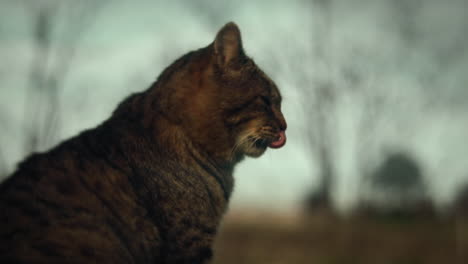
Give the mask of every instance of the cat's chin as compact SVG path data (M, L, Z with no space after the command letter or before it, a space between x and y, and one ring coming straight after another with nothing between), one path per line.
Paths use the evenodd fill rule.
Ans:
M250 148L244 152L245 155L249 157L255 158L259 157L264 154L267 148L265 145L265 147L261 146L262 147L254 147Z

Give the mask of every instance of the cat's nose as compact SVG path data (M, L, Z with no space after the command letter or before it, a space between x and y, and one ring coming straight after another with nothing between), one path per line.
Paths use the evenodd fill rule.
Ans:
M277 123L279 127L280 132L281 131L285 131L287 128L287 124L285 119L283 115L280 111L278 111L274 114L276 115Z
M281 131L285 131L287 128L287 124L285 120L283 119L281 123L280 121L280 129Z

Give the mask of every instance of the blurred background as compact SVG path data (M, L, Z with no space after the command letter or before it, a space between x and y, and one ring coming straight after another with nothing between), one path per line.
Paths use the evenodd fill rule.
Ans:
M235 174L236 184L229 211L224 221L216 244L215 263L468 263L468 184L468 86L468 0L358 0L182 1L118 1L0 0L0 179L4 179L29 152L47 150L61 141L105 120L120 101L129 94L149 87L163 69L184 53L207 45L212 42L218 29L227 22L234 21L241 28L245 50L278 85L283 95L283 111L288 122L288 142L283 149L269 151L259 159L248 159L238 166Z

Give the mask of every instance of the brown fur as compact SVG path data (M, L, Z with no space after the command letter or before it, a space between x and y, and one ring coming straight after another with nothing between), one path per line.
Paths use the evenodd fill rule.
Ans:
M169 66L148 90L132 95L121 103L111 117L101 125L64 142L48 152L31 156L19 166L18 170L0 186L0 262L81 263L201 263L211 258L212 243L232 190L234 166L246 155L255 157L261 155L272 141L277 140L279 132L287 127L280 110L281 97L275 84L244 54L239 30L235 24L230 23L221 29L213 43L202 49L188 53Z

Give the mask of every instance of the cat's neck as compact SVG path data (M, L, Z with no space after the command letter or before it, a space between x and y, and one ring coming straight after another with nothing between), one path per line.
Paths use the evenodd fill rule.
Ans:
M149 126L145 126L140 123L127 120L109 120L102 129L104 131L111 131L115 140L108 141L116 143L112 146L107 147L119 149L119 153L124 155L129 167L138 170L153 171L164 170L166 166L175 166L211 180L214 179L221 188L225 199L229 199L231 193L233 188L233 171L236 163L228 160L217 159L213 157L191 141L189 137L182 127L169 121L162 116L155 117L156 125ZM100 133L104 136L111 136L109 135Z
M154 140L156 148L164 150L167 155L175 155L175 158L191 164L194 159L199 159L204 161L208 166L213 167L224 174L232 174L234 167L241 159L232 157L229 152L227 155L214 153L202 145L195 143L190 136L191 131L187 131L181 124L175 123L161 115L155 123L158 125L149 127L145 130L151 131L149 136Z
M210 155L200 146L193 142L184 129L179 125L171 122L163 117L158 120L158 125L154 127L153 135L155 135L157 148L165 152L166 158L170 156L173 160L177 161L180 166L185 166L194 172L216 180L223 192L224 198L228 200L232 191L234 182L232 175L236 162Z

